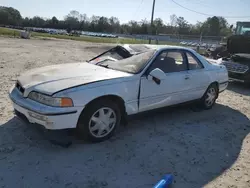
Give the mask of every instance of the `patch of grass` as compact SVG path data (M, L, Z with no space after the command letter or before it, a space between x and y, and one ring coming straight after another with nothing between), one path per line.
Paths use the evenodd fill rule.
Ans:
M148 40L139 39L129 38L110 38L98 37L84 36L76 37L78 36L61 35L45 33L32 32L31 35L31 37L39 38L45 40L54 39L52 38L69 40L82 41L96 43L108 43L127 44L148 44ZM20 31L14 29L6 28L0 28L0 36L18 37L19 39L20 35ZM175 42L163 41L159 41L158 44L173 45L181 46L180 45L180 44ZM151 43L152 44L157 44L156 40L152 40Z
M14 29L4 28L0 28L0 36L3 35L1 36L15 37L20 37L20 31Z
M45 33L32 32L31 35L31 37L40 38L38 39L45 40L49 40L54 38L59 39L71 40L88 42L97 43L108 43L127 44L148 44L148 40L139 39L125 38L110 38L98 37L84 36L76 37L78 36L60 35ZM20 31L18 30L7 28L1 28L0 26L0 36L6 36L11 37L20 38ZM181 46L179 43L166 41L159 41L158 45L159 44L168 45L172 45ZM200 49L199 53L204 53L205 51L205 49ZM154 39L153 41L152 39L151 44L157 44L157 43Z
M72 40L89 42L96 43L111 43L130 44L148 44L148 40L137 39L127 38L111 38L97 37L83 36L77 37L77 36L59 35L54 34L42 33L32 32L31 36L36 37L44 37L61 39L65 39ZM159 45L160 44L177 45L178 43L169 42L159 41ZM156 44L156 40L152 40L151 44Z

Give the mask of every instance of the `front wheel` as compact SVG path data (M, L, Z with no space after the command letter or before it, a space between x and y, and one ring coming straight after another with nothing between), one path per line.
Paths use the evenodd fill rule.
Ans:
M201 104L204 109L211 109L214 105L218 96L218 88L216 84L211 84L206 91L201 100Z
M83 137L83 139L93 142L100 142L106 140L111 137L114 133L116 128L119 126L121 119L121 113L119 108L116 104L111 101L107 100L99 100L95 102L94 102L87 107L81 115L79 119L77 127L78 131Z

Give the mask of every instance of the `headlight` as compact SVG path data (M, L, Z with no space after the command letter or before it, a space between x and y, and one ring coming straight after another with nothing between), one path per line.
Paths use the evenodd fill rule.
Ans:
M73 106L73 102L72 99L63 97L61 98L57 98L46 95L36 92L30 92L30 95L29 93L28 98L43 104L51 106L60 107L71 107Z

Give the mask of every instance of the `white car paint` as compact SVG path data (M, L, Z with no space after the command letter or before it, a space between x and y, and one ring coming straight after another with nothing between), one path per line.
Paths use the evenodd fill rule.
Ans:
M186 91L190 90L190 85L186 84L186 82L184 82L186 74L183 74L183 72L177 72L175 73L167 74L165 79L163 81L162 79L161 87L158 85L153 81L149 81L146 77L142 77L141 80L141 89L140 106L139 111L144 111L165 106L171 105L179 103L186 102L187 98L189 99L189 97ZM174 85L173 87L173 82L169 80L174 80Z
M17 79L25 89L24 97L28 96L28 93L33 90L39 91L46 94L51 95L56 92L65 89L79 85L98 81L103 80L116 78L130 76L131 74L103 68L104 67L97 66L89 63L83 62L84 63L63 64L47 66L40 68L34 69L25 73Z
M128 115L136 114L140 112L201 98L210 84L214 82L219 83L219 91L225 90L227 86L228 77L226 68L222 65L211 64L200 55L191 49L181 47L161 45L144 45L149 48L153 48L158 50L155 56L159 54L161 50L176 49L186 50L193 54L200 60L204 67L204 69L196 71L189 70L181 72L165 74L166 78L162 80L162 84L158 85L151 79L147 78L144 74L145 70L150 66L154 58L148 63L144 70L137 74L132 74L105 68L87 63L77 63L49 66L32 70L19 77L18 81L25 90L23 96L14 86L10 91L10 97L13 102L14 109L25 115L29 122L41 124L48 129L56 129L75 128L79 117L81 113L87 104L95 99L103 96L112 95L119 97L124 101L125 106L125 110ZM37 91L55 97L68 97L73 100L74 106L65 108L47 106L27 98L28 94L32 91ZM185 79L187 77L190 79Z

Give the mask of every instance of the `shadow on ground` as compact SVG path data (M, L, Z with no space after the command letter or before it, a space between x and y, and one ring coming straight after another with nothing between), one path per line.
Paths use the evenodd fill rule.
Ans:
M96 144L92 144L82 143L76 140L72 146L66 149L61 147L50 144L42 135L41 132L36 130L30 126L24 124L15 118L0 126L0 164L1 168L0 175L0 186L4 185L7 187L34 187L38 188L49 187L57 188L68 187L95 188L104 187L115 188L132 187L130 188L152 187L165 173L173 173L175 180L173 187L199 188L202 187L219 176L235 162L241 149L243 140L250 131L249 120L245 115L224 105L217 104L212 110L198 112L194 112L188 107L164 109L156 112L144 114L130 121L128 126L120 128L116 136L108 141Z
M250 87L249 83L248 85L246 84L234 82L232 82L228 85L227 89L234 92L241 94L241 95L250 96Z

